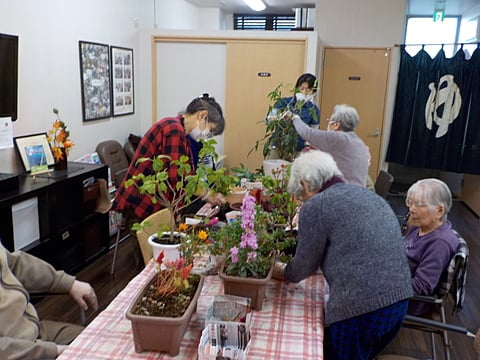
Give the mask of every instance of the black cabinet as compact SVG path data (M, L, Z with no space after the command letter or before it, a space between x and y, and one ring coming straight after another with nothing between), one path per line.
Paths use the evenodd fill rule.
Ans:
M46 174L37 175L35 179L29 175L21 175L19 179L19 190L0 194L0 215L2 222L0 229L0 237L3 245L10 251L15 250L15 245L12 206L26 200L35 198L38 210L38 228L39 238L21 249L47 261L58 269L62 269L70 273L76 273L89 262L108 250L109 242L109 218L108 213L104 214L95 212L96 201L99 194L99 183L95 181L101 178L108 179L108 167L105 165L69 163L69 170L51 177Z

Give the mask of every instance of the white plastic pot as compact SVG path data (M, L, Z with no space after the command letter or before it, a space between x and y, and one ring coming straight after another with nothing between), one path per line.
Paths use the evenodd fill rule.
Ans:
M152 247L153 253L153 257L155 260L163 249L164 253L164 257L163 261L173 261L180 258L180 254L179 250L180 244L159 244L152 239L158 238L157 234L152 234L148 239L148 244ZM186 236L182 233L174 232L175 235ZM162 235L169 235L169 232L163 232Z

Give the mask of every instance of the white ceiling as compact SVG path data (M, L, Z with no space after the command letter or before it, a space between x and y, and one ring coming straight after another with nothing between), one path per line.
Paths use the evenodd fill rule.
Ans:
M464 14L476 7L480 7L480 0L408 0L407 14L414 15L427 15L432 14L436 6L444 6L446 15L459 15ZM266 10L259 13L263 14L268 13L279 13L284 14L293 13L293 8L304 7L315 7L317 0L263 0L267 6ZM253 14L254 12L244 4L242 0L185 0L199 7L209 7L220 8L228 12L234 13ZM394 1L392 0L384 0L387 1Z

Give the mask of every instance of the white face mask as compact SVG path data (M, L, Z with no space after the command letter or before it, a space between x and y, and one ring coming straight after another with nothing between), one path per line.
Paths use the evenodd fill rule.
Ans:
M207 139L210 133L208 128L207 128L202 131L199 126L197 126L189 133L190 137L197 141L201 139Z
M295 96L297 101L302 101L306 102L311 101L309 102L313 101L314 95L312 94L307 95L303 93L299 92L295 94Z

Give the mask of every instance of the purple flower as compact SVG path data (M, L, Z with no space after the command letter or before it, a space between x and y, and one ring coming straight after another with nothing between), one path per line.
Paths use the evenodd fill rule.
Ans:
M238 255L239 249L236 247L232 247L230 250L231 259L232 263L237 263L238 261Z
M255 261L257 257L257 253L254 251L250 252L249 252L247 256L247 262L253 262Z

